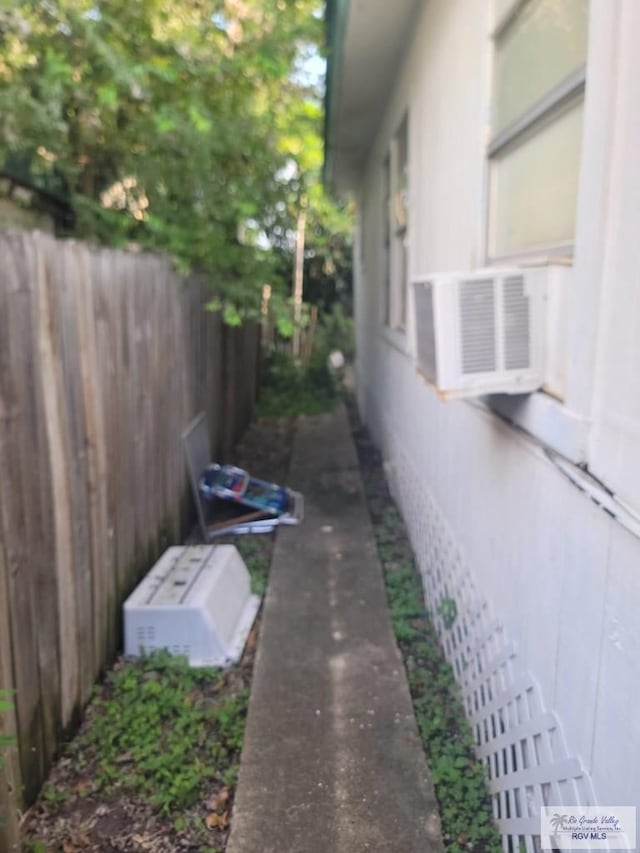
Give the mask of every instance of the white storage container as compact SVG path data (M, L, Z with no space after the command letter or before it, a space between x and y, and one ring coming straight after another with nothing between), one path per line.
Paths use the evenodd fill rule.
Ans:
M124 604L125 654L135 656L163 648L174 654L187 656L191 666L226 666L239 660L259 606L259 598L250 592L250 578L243 560L233 545L172 546L165 552Z

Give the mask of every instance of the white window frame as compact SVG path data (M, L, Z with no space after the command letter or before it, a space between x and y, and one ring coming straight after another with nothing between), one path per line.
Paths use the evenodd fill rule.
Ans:
M383 327L388 328L391 323L391 295L392 291L391 256L391 223L390 219L391 199L391 156L389 151L382 162L382 203L381 207L382 217L382 265L381 319Z
M405 112L397 126L382 165L383 253L383 289L382 322L388 333L394 338L406 339L408 324L409 240L410 216L410 170L409 115ZM405 161L403 166L401 157L402 139L404 134ZM401 178L404 171L404 182Z
M491 230L495 221L496 211L492 208L491 185L492 160L511 146L515 146L528 136L533 135L547 124L561 116L564 111L568 110L584 101L586 82L586 65L583 65L550 90L540 99L506 127L491 136L487 149L487 163L486 178L487 196L485 240L485 253L487 264L493 264L522 260L559 257L564 259L573 260L575 237L569 242L556 243L530 250L520 250L512 253L492 255L491 250ZM513 0L512 4L504 11L491 35L492 45L492 57L495 57L497 41L512 24L524 8L532 0ZM492 85L492 100L494 94Z
M587 461L590 426L589 415L589 401L572 399L577 396L571 389L573 379L568 365L563 359L562 380L565 390L560 399L544 391L528 395L524 400L516 396L494 395L484 399L488 412L499 415L534 440L557 452L577 465L582 465ZM485 259L488 265L503 263L506 258L490 256L490 179L491 157L526 130L522 125L527 121L534 126L545 115L555 117L554 109L562 110L562 101L567 107L582 97L587 111L589 96L585 88L586 68L577 69L573 78L568 78L510 126L490 138L485 159ZM574 233L574 241L552 250L519 253L508 258L509 263L547 262L554 263L560 254L560 260L575 270L573 255L575 243L580 242L581 293L579 301L581 309L588 295L582 292L585 274L585 241L590 247L596 244L601 232L601 222L596 220L595 231L585 240L584 224L579 235ZM615 90L609 69L618 46L615 28L602 27L602 14L609 24L615 15L612 7L601 5L595 30L603 33L602 48L608 69L603 73L603 56L596 57L590 73L606 74L611 97ZM513 0L498 20L491 35L490 70L495 58L495 41L529 0ZM560 304L550 305L550 311L567 334L569 313L576 307L569 298L568 289L555 295ZM605 175L611 153L607 145L608 136L604 133L601 140L600 165ZM605 127L612 122L613 100L600 106L601 125ZM599 272L591 272L596 266L590 257L586 264L590 274L597 278ZM589 29L593 26L593 8L589 7ZM559 335L550 330L550 339L557 344ZM477 402L464 401L466 405L479 409ZM493 104L493 85L490 89L491 98L488 107ZM573 347L565 338L563 345ZM591 64L595 57L589 56L588 60ZM541 115L534 113L537 106ZM592 306L593 317L597 310ZM600 174L600 181L607 180ZM578 198L578 213L581 204ZM559 359L557 351L553 357Z

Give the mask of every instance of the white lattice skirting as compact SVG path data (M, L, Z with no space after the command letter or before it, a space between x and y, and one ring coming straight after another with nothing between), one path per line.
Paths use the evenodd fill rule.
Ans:
M579 759L568 754L559 720L553 710L547 709L539 686L519 659L516 648L480 590L447 522L428 489L415 475L415 466L395 439L390 424L381 419L378 423L392 487L406 523L423 580L427 605L439 632L445 653L461 686L464 703L476 740L478 757L486 766L494 812L506 853L540 851L539 828L540 807L544 805L589 805L595 803L593 786ZM456 604L456 617L450 628L446 628L439 610L442 600L453 599ZM368 412L374 412L370 398Z

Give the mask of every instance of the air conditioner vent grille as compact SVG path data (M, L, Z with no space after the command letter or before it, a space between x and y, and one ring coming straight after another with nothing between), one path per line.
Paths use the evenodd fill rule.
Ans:
M505 278L503 288L505 369L509 370L524 369L530 365L530 316L529 299L526 293L523 275Z
M414 287L416 318L419 331L417 338L417 357L418 365L423 374L431 381L436 382L437 371L433 285L429 282L419 282Z
M461 281L459 291L459 305L460 309L462 374L471 374L488 372L496 370L495 313L494 282L491 278L484 280Z
M545 377L545 347L547 336L547 291L564 280L565 268L559 273L556 267L532 266L528 267L496 267L461 272L426 273L414 278L410 292L413 298L411 314L415 325L415 367L443 400L492 394L525 394L542 388Z

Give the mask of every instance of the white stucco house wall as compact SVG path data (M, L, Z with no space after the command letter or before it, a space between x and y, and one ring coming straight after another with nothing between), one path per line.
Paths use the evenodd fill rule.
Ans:
M333 0L329 5L329 58L325 179L334 192L353 195L358 209L355 267L358 402L363 417L380 446L417 555L427 599L460 682L506 850L537 850L540 805L640 804L640 1L626 0ZM542 276L543 325L532 333L544 357L537 389L514 394L507 378L502 393L443 394L419 360L425 313L417 308L417 288L437 279L461 280L478 269L488 281L504 269ZM442 599L455 599L457 618L446 628L437 610ZM451 327L435 319L435 335L451 334Z

